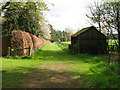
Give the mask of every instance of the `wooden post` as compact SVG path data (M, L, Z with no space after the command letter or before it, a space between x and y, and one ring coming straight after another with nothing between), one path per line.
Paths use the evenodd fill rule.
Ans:
M12 55L11 54L11 49L12 48L8 47L8 56Z
M28 49L28 54L30 57L30 46Z
M29 56L31 56L31 47L28 48L29 52Z

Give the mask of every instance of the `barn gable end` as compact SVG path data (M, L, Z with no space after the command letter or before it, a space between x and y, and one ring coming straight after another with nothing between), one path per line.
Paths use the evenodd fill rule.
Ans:
M106 53L106 36L100 32L93 26L89 27L83 29L79 31L73 35L71 37L71 41L70 50L71 50L78 53L83 53L98 54L102 54Z

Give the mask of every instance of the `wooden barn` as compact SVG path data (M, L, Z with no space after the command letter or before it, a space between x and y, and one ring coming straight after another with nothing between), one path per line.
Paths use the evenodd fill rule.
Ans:
M71 45L69 47L70 50L74 52L81 53L97 54L105 54L107 50L106 36L100 32L93 26L85 28L84 28L71 36Z

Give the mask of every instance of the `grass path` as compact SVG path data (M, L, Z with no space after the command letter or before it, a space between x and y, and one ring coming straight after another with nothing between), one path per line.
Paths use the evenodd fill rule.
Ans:
M81 78L80 79L80 75L84 74L84 73L89 70L86 69L87 65L89 65L84 63L78 64L82 66L80 66L74 67L74 64L72 64L76 62L72 61L73 56L70 55L61 49L58 45L54 43L51 43L44 45L41 50L36 52L34 57L37 59L42 59L42 56L46 62L46 59L48 63L45 65L38 65L37 68L27 73L27 77L22 80L21 82L24 83L24 87L33 88L64 88L78 88L82 85L84 84L88 84L88 82ZM77 68L79 68L78 67L82 69L79 72L81 72L81 74L76 72L78 72ZM84 68L83 66L84 64ZM86 67L85 66L86 64Z
M49 44L45 44L42 48L41 50L45 50L44 51L46 50L53 51L61 51L62 49L54 43L47 43Z
M33 54L34 58L35 59L9 59L3 58L3 67L2 65L3 71L3 87L10 88L22 87L25 88L77 88L81 87L81 88L85 87L89 88L91 83L86 77L92 74L91 70L90 72L90 67L94 64L87 63L89 61L99 60L103 60L105 59L104 57L100 57L82 54L77 55L71 54L70 53L66 51L61 49L57 44L53 43L49 43L49 44L44 45L41 49L37 51ZM86 60L87 62L85 62Z

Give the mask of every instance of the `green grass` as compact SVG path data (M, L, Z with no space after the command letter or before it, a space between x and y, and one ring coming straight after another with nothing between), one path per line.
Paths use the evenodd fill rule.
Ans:
M116 40L109 40L108 43L108 45L115 45L117 43L118 45L118 41ZM61 43L67 44L71 44L70 40L69 42L63 42Z
M67 42L63 42L61 43L67 44L71 44L71 42L69 41Z
M108 45L116 45L117 44L118 46L118 40L109 40L108 43Z
M52 43L47 43L49 44L45 44L43 47L32 54L32 57L34 57L34 59L8 59L5 57L2 58L2 62L3 82L3 88L12 88L23 87L23 84L19 82L26 76L25 72L26 73L34 69L38 69L42 67L39 67L44 65L47 66L62 64L61 63L66 65L66 67L65 71L69 73L70 73L71 77L75 78L79 78L81 79L89 82L89 84L85 84L86 82L81 83L81 85L80 86L84 88L90 88L91 86L95 87L94 86L105 88L118 88L117 83L118 80L120 80L120 77L116 76L111 70L111 69L106 67L107 64L106 61L108 58L107 56L103 56L103 55L98 56L86 54L78 54L72 53L65 47L60 44ZM49 77L53 76L50 73ZM115 67L115 65L111 66L114 67Z

